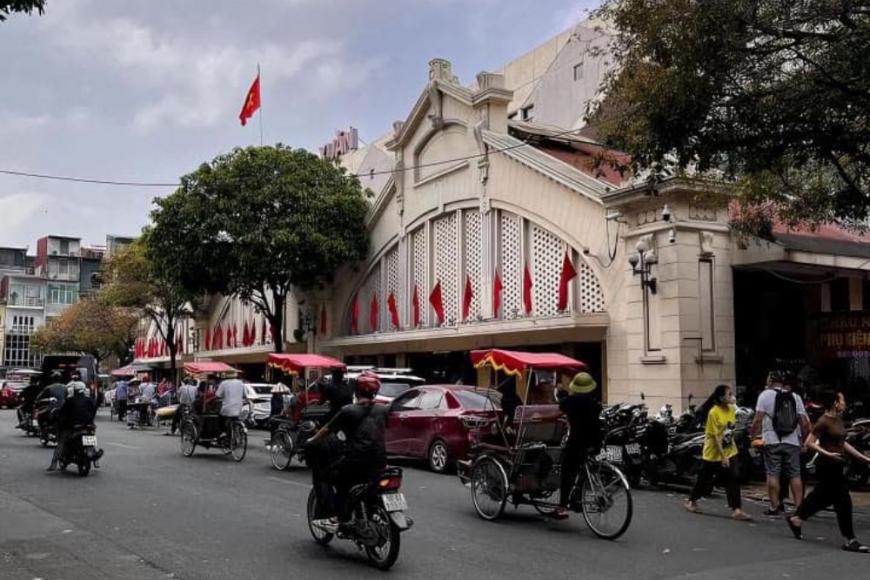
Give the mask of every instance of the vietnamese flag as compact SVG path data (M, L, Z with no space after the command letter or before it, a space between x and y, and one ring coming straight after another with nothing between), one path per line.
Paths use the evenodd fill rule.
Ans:
M577 276L577 272L572 263L568 253L566 250L563 261L562 269L560 275L558 297L558 310L563 311L567 309L568 301L568 285L571 280Z
M444 324L444 313L442 292L440 283L440 279L435 285L429 297L429 301L438 318L440 323Z
M226 348L231 348L232 346L232 328L229 324L226 328L225 335L225 344Z
M419 286L415 285L414 290L412 301L413 309L413 322L414 328L420 327L421 319L420 305L418 287Z
M377 298L377 294L372 294L372 300L370 306L370 313L369 320L370 328L373 332L379 330L378 318L379 320L379 307Z
M493 317L499 317L501 307L502 285L501 277L498 270L496 269L493 286L493 306L492 311Z
M244 319L243 324L243 328L242 347L249 347L250 335L250 331L248 321Z
M213 348L216 350L220 350L223 346L223 334L220 323L215 327L212 342Z
M352 334L357 334L359 331L359 295L357 294L354 298L352 306L351 319L351 330Z
M533 285L532 277L527 263L524 268L523 289L523 303L525 314L531 314L533 307L532 293Z
M467 320L470 313L470 309L473 298L473 289L471 281L470 276L466 275L466 282L463 295L463 303L462 316L463 320Z
M242 127L246 125L248 119L252 117L255 112L259 109L261 104L260 95L260 79L259 68L258 70L258 74L249 89L239 116Z
M206 330L204 334L205 346L205 350L208 351L211 349L211 332L207 330Z
M391 322L394 328L398 329L400 325L399 315L396 301L394 293L391 291L387 300L389 313L391 318Z

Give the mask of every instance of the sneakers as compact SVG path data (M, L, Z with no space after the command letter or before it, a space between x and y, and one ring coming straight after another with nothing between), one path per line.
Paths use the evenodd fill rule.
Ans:
M796 539L801 540L802 538L802 530L800 525L795 525L792 520L792 517L787 517L785 519L788 526L792 533Z
M339 527L339 523L338 518L334 517L329 518L314 520L310 523L314 526L326 533L334 534L338 531Z
M857 539L853 538L843 545L842 548L845 551L861 553L870 553L870 547L861 544Z
M751 521L752 517L741 509L736 509L732 514L732 519L739 521Z
M777 508L770 507L762 513L769 517L776 517L784 514L785 510L784 511L784 507L781 503Z
M686 510L692 513L697 513L695 514L702 513L700 508L697 503L689 500L687 500L684 505Z

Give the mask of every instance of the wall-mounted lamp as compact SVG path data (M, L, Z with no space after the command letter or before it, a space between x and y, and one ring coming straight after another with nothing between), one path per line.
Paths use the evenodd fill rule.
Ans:
M629 256L628 261L632 268L633 275L640 276L642 289L648 288L651 294L656 294L657 288L657 280L652 274L652 267L658 263L658 259L654 249L650 248L649 240L645 236L636 244L636 253Z

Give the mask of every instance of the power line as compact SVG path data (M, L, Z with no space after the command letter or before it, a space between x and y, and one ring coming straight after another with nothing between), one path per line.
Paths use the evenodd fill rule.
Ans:
M0 174L23 177L59 181L118 186L137 187L178 187L182 184L176 182L147 182L114 180L98 178L91 178L0 169ZM390 175L397 172L402 172L460 162L480 158L492 153L500 153L530 145L530 140L526 139L516 144L499 148L492 149L483 153L479 153L438 161L407 166L397 169L374 171L350 174L355 177L371 177L377 175ZM552 139L568 135L579 131L582 129L573 129L555 133L545 137ZM595 145L600 144L589 140L573 139L574 142Z

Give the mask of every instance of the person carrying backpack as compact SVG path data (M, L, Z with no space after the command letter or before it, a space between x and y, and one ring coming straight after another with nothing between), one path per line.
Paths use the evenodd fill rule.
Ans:
M768 388L759 395L756 407L756 413L751 432L754 439L760 434L764 445L764 460L767 477L767 485L770 507L764 514L771 516L784 513L784 507L780 499L780 479L782 475L788 480L796 510L803 498L803 488L801 473L800 455L803 441L810 433L811 426L802 400L798 395L785 388L781 375L773 371L768 378Z

